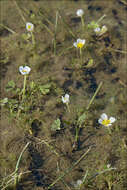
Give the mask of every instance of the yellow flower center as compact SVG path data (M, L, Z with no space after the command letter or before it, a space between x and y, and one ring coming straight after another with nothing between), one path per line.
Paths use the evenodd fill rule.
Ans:
M25 73L28 71L26 70L21 71L24 73Z
M31 25L28 25L28 29L31 29Z
M77 44L77 45L78 48L82 48L84 44L80 42Z
M102 123L104 126L108 126L106 125L110 124L110 120L106 120L106 119L102 121Z

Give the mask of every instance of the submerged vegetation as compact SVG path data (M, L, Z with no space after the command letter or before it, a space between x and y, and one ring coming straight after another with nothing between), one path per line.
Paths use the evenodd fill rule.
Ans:
M90 190L125 190L127 187L127 132L126 128L127 106L126 92L127 88L126 75L126 31L127 27L126 20L123 15L119 14L119 18L117 11L126 11L127 5L124 1L118 1L115 5L113 0L108 5L100 1L79 1L79 3L71 1L51 1L49 6L49 1L39 1L31 0L31 4L27 4L27 0L22 2L14 0L7 3L3 0L0 4L7 14L3 13L0 26L1 46L1 98L0 102L1 110L0 145L1 143L0 160L0 187L2 190L11 189L20 190L31 189L36 190L40 189L63 190L67 189L72 190Z

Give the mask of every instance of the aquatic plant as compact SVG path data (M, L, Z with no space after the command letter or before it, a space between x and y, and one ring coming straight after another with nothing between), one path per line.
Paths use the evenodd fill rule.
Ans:
M108 115L107 117L106 113L103 113L100 117L98 121L100 124L106 127L107 127L107 128L109 132L109 134L111 134L111 130L110 127L116 120L116 118L112 117L111 116L108 120Z
M110 117L108 120L108 115L107 117L106 113L104 113L99 117L101 118L97 121L104 126L108 127L112 125L112 123L113 123L117 120L113 117Z
M28 22L26 24L26 29L29 33L30 31L31 38L32 36L32 42L34 46L35 44L35 40L33 32L34 30L34 25L32 23Z
M62 96L62 101L65 105L66 104L68 110L70 113L69 102L70 101L69 98L70 98L69 94L65 94L65 96Z
M26 66L25 67L21 66L20 65L19 70L22 75L24 75L24 83L22 93L23 93L22 98L23 100L24 98L26 86L26 83L27 75L30 73L31 69L30 67Z
M75 42L74 41L73 46L80 49L80 56L81 64L82 66L82 61L83 63L82 58L82 49L85 44L86 40L84 39L77 39L77 42Z
M34 25L32 23L28 22L26 24L26 30L29 32L33 32L34 28Z
M97 36L100 36L107 32L108 28L104 25L104 26L101 27L103 28L98 27L94 29L95 32Z
M81 17L82 28L84 29L84 18L83 20L84 10L82 9L78 9L76 12L76 13L78 17Z

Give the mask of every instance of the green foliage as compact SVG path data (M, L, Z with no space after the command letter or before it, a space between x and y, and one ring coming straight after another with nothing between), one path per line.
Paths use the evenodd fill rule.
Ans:
M8 103L8 98L3 98L5 99L0 100L0 105L3 106L7 103Z
M94 29L99 27L99 24L97 22L93 21L91 21L88 25L89 30L90 29Z
M80 127L85 121L86 117L86 113L83 113L78 119L77 123Z
M10 81L9 81L5 88L7 92L14 90L15 86L15 82L12 80Z
M47 84L43 85L39 85L39 89L43 95L45 95L49 93L51 86L51 84Z
M55 120L51 126L51 129L54 131L62 129L60 128L61 122L59 118Z
M94 62L93 58L92 60L91 58L88 62L88 64L84 67L88 68L92 67Z

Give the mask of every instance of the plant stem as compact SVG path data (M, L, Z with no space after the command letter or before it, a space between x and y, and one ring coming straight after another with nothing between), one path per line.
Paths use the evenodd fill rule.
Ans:
M26 86L26 81L27 75L24 75L24 83L23 90L22 101L24 99Z
M102 85L103 81L102 83L101 81L97 89L89 103L86 109L87 111L89 109L95 98Z
M73 165L72 163L72 167L66 169L64 173L59 176L51 185L49 185L48 189L49 189L53 186L59 181L67 174L81 161L88 153L91 149L91 147L77 160Z
M35 38L33 32L31 32L32 42L33 45L35 45Z
M106 15L104 14L96 23L98 24Z
M56 55L56 35L57 29L58 17L58 10L56 13L56 19L55 26L54 39L54 55Z
M81 16L82 29L84 30L84 25L85 27L83 16Z
M75 142L78 142L78 140L79 134L78 136L79 132L79 127L76 127L76 133L75 138Z
M17 34L15 31L6 26L2 24L0 24L0 26L4 27L4 28L13 34Z
M70 110L69 105L70 104L66 103L67 109L70 114Z
M30 143L29 141L25 146L21 152L16 165L15 172L14 180L14 184L15 190L17 185L18 179L18 171L20 162L23 154L26 149Z
M83 62L82 57L82 48L80 48L80 56L81 66Z
M25 24L26 22L26 20L22 13L22 12L18 5L16 1L14 1L15 4L21 17L24 22Z
M111 131L110 127L107 127L109 133L111 136Z

